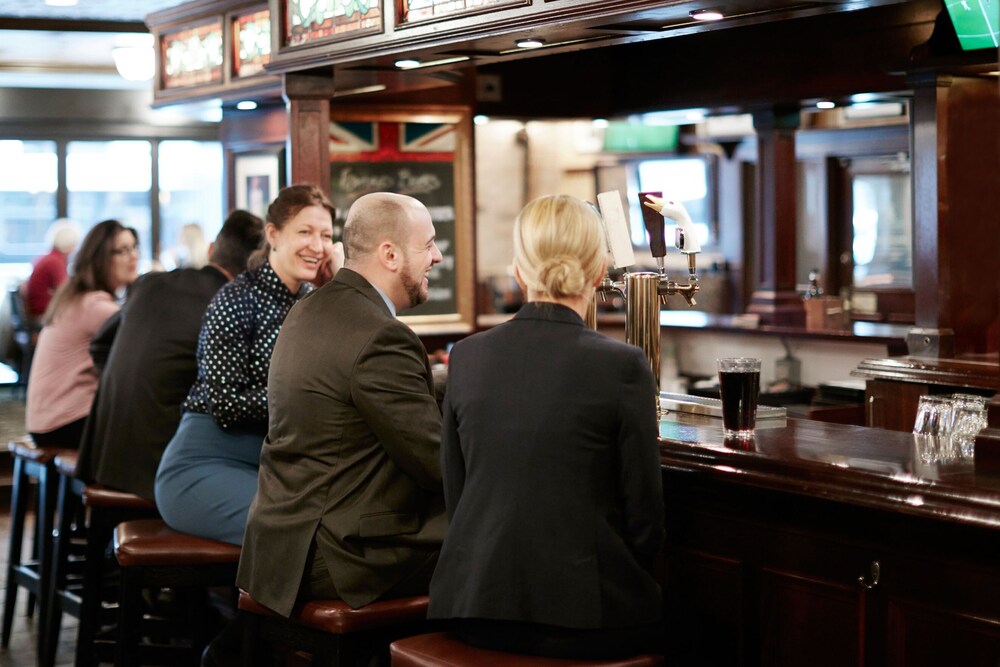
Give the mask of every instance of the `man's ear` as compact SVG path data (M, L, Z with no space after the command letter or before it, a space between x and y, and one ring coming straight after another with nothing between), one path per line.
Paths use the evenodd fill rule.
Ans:
M394 272L398 271L400 263L400 254L399 249L395 244L390 241L384 241L377 248L376 253L382 266L388 270Z

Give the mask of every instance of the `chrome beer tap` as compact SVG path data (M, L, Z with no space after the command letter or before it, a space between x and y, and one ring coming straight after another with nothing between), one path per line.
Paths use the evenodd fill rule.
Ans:
M627 270L634 262L628 223L623 210L619 193L615 191L598 194L598 199L604 223L608 250L610 258L609 265L618 268L627 267L622 279L614 282L607 274L597 286L597 293L603 300L609 292L618 292L626 300L626 341L641 348L645 354L656 381L658 400L660 381L660 306L671 294L681 294L690 305L695 305L694 295L700 288L697 278L694 256L700 249L690 218L681 203L665 201L656 195L648 196L649 202L644 202L643 217L650 240L651 253L657 262L658 272L631 272ZM664 263L666 252L664 217L669 217L677 223L676 247L688 256L689 282L685 285L668 279Z

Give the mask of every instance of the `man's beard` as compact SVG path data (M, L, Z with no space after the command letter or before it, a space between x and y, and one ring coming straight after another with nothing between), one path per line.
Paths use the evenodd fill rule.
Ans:
M422 289L422 275L415 282L411 275L409 259L407 259L404 264L400 274L400 278L402 285L408 296L410 308L417 306L427 301L428 297L427 292Z

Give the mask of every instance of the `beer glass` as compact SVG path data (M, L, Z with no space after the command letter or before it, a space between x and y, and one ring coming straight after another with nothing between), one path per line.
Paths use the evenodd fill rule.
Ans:
M745 358L726 358L717 360L722 408L724 435L727 439L735 438L745 440L753 438L760 382L761 359Z

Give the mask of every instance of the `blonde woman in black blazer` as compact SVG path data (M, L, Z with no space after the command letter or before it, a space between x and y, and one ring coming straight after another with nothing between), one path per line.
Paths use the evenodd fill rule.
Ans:
M430 618L449 619L461 638L475 645L515 652L577 658L616 657L648 650L657 639L662 593L647 568L663 542L664 515L658 450L654 378L641 351L586 328L582 317L605 270L603 231L597 215L586 203L568 196L549 196L531 202L521 211L515 226L515 272L528 301L512 321L457 343L451 352L448 387L443 407L442 468L450 526L431 585Z

